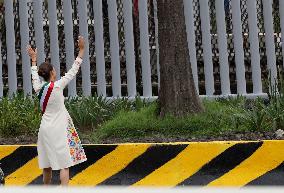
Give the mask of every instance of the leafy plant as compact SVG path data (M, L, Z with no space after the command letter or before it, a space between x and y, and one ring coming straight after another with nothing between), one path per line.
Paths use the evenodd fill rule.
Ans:
M243 112L235 114L234 113L235 123L241 123L241 124L246 126L246 130L255 131L261 131L266 130L269 126L269 122L267 122L267 115L266 108L263 103L261 99L257 99L252 109L247 109L243 110Z
M10 99L8 98L2 98L0 104L0 134L4 136L15 136L23 134L36 134L37 130L39 127L41 116L39 112L37 110L37 106L38 102L28 97L23 97L23 96L19 94Z
M98 97L87 97L71 99L67 100L65 104L68 110L70 115L73 119L75 125L81 128L97 128L101 124L106 121L112 118L117 112L122 111L133 111L138 110L145 106L146 106L146 101L141 100L140 98L136 98L133 102L128 100L127 98L118 99L114 100L109 100L103 97Z
M283 77L281 73L278 73L278 80L274 80L274 81L273 85L271 81L267 83L269 87L269 104L266 109L266 112L268 117L271 122L272 126L274 130L279 129L283 129L284 127L284 81Z

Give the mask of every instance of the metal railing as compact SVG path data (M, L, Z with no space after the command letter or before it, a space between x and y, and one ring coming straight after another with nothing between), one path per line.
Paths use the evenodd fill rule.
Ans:
M0 81L0 95L12 94L22 89L26 95L32 92L30 76L30 62L25 52L25 46L29 43L38 47L39 53L39 64L47 59L62 73L70 68L76 52L76 37L80 34L88 38L87 44L88 48L80 74L68 87L68 95L73 96L79 93L88 96L94 93L109 97L125 96L132 97L139 95L149 98L156 98L158 92L159 74L159 63L158 56L156 0L51 0L47 1L39 0L4 0L5 11L0 16L3 20L0 31L2 44L0 64L2 77ZM284 28L284 0L184 0L185 13L189 53L195 82L200 94L209 97L222 97L234 94L257 96L263 96L267 91L264 82L268 77L268 72L271 72L272 79L277 78L278 70L283 71L283 53L284 49L281 43L281 32ZM133 3L137 3L138 11L134 9Z

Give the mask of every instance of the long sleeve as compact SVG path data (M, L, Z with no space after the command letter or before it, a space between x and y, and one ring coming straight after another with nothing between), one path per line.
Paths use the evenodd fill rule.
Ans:
M81 64L82 63L82 59L78 57L77 57L73 64L71 69L62 77L61 78L60 80L56 81L56 84L63 89L65 88L72 79L74 79L74 78L78 72Z
M33 87L36 93L38 93L40 90L42 86L42 83L40 79L38 74L38 70L37 66L33 66L31 67L32 81Z

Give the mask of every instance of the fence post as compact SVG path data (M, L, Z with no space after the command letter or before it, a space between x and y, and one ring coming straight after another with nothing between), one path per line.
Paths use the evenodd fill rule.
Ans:
M195 87L198 94L199 92L198 71L196 53L196 44L195 34L194 29L195 31L194 21L193 8L192 1L190 0L184 0L184 11L186 27L187 35L188 48L189 50L190 60L192 71L193 78L195 83Z
M38 54L37 55L37 64L38 66L45 61L45 59L44 42L43 23L43 9L42 0L33 0L34 19L35 35L36 45Z
M224 0L217 0L215 1L216 13L217 26L218 40L219 58L220 66L221 88L222 92L223 95L227 95L230 94L230 85L229 70L228 53L226 33L225 16L224 4Z
M8 77L9 95L10 97L17 92L17 81L16 62L15 44L15 40L14 21L13 2L12 0L6 0L4 1L5 11L5 18L6 32L7 52L8 73Z
M113 0L109 0L107 1L108 5L109 25L110 39L110 43L111 61L112 81L113 98L114 97L120 97L121 95L121 87L120 68L120 64L119 49L118 30L117 10L117 2Z
M205 79L206 95L213 95L214 93L214 82L213 69L212 54L211 37L210 30L210 26L209 11L208 0L201 0L199 1L200 5L200 15L201 21L202 39L203 53L204 63L205 75Z
M263 8L264 19L265 35L265 39L266 51L268 68L270 72L271 78L271 85L274 85L276 80L277 80L277 73L276 60L275 49L274 38L274 34L273 23L274 25L273 19L272 12L273 14L272 5L273 1L271 0L262 0L263 4L264 10Z
M123 0L123 8L125 37L125 46L126 56L127 76L127 82L128 96L133 97L137 96L136 95L136 82L135 63L134 43L133 27L132 10L132 0Z
M281 33L281 41L282 45L281 43L282 49L282 54L284 57L284 0L279 0L279 7L280 17ZM284 59L283 61L283 68L284 66Z
M251 59L252 72L253 88L253 93L256 94L262 93L262 87L261 74L260 61L259 46L258 33L257 20L256 5L256 1L254 0L247 0L248 23L249 27L249 39L250 43Z
M4 97L3 96L3 86L4 88L3 84L2 69L3 65L2 60L2 49L1 34L0 36L0 98Z
M104 48L103 29L102 10L102 0L94 0L93 3L95 26L95 42L96 60L97 80L97 90L98 96L106 96L106 88L105 71L105 67Z
M232 5L232 14L233 34L233 38L235 53L236 76L237 80L237 90L238 94L246 94L246 86L245 71L244 58L243 41L242 28L241 19L240 0L233 0L231 1Z
M72 11L72 7L71 0L63 0L63 6L64 24L65 44L66 60L67 70L69 70L72 66L75 58L74 57L74 48L73 29ZM76 76L68 85L68 96L73 97L74 97L77 95L76 88Z
M149 44L149 40L148 21L148 8L147 1L145 0L139 0L138 3L139 13L139 17L140 37L140 41L141 57L142 71L143 91L143 96L146 97L151 97L152 95L151 75L150 55Z
M81 66L82 74L82 88L84 96L91 96L91 87L90 72L90 68L89 49L89 42L88 38L89 36L88 32L87 13L87 5L86 0L78 0L78 7L79 23L79 27L80 35L82 35L85 39L85 54L84 52L83 62ZM98 0L94 1L96 2Z
M57 73L57 79L61 78L60 77L60 68L59 53L58 34L57 22L58 23L57 17L57 13L56 0L48 0L48 12L49 26L50 44L51 59L51 63L53 64L55 69Z
M29 36L28 19L27 4L27 0L20 0L19 3L19 10L20 24L21 44L22 65L23 78L23 82L24 94L26 95L30 95L32 94L31 77L30 66L31 66L29 57L26 50L27 46L29 43Z

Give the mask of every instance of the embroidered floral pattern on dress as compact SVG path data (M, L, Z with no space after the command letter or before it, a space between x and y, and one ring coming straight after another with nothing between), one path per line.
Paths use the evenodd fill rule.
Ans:
M74 163L80 162L81 160L85 160L86 158L86 156L80 140L77 132L71 120L69 118L68 120L68 124L67 133L68 143L69 145L71 158Z

